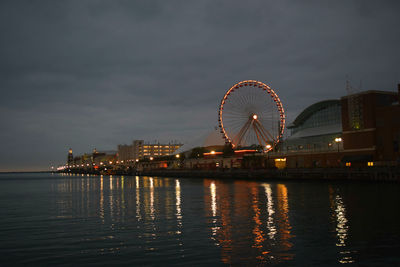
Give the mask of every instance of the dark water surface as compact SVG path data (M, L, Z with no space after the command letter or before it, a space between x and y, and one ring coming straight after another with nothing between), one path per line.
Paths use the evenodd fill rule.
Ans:
M132 266L155 265L241 265L266 265L271 264L296 266L353 264L358 265L400 265L400 185L391 183L351 182L315 182L227 180L117 176L71 176L56 174L0 174L0 265L127 265Z

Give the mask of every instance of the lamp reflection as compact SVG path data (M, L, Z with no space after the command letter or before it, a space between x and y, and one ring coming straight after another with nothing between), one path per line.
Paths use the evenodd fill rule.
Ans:
M334 215L336 237L337 240L335 245L340 249L339 263L353 263L356 261L351 257L351 252L347 248L347 243L348 233L349 229L348 222L346 215L346 207L344 202L342 198L339 193L335 193L334 189L331 187L329 187L331 205Z
M260 184L256 182L242 181L235 181L233 185L222 181L204 179L204 185L207 190L205 196L206 215L209 219L210 235L210 239L215 240L215 245L221 247L221 260L224 264L235 265L251 255L253 257L255 265L275 264L284 261L293 259L294 254L289 252L293 245L291 242L292 237L291 226L289 219L289 209L288 188L283 184L277 184L274 190L270 184ZM250 248L243 250L243 246ZM276 199L273 197L275 192Z
M274 206L272 196L272 192L270 184L263 184L264 190L265 190L265 194L267 201L267 209L268 217L267 221L268 235L271 240L274 239L275 239L276 229L274 222L273 214L275 213L274 208Z
M289 209L288 198L287 187L283 184L277 184L277 207L278 227L279 225L278 231L280 238L281 244L284 251L288 251L293 245L290 241L292 237L291 232L291 226L289 220ZM285 260L289 260L293 258L292 254L281 253L281 258Z
M141 214L140 196L140 189L139 176L137 176L135 177L136 187L136 217L139 222L142 219Z
M181 191L180 182L177 178L175 181L176 203L176 215L178 228L180 229L182 225L182 220L181 203ZM182 232L179 230L176 232L180 234Z
M212 219L212 223L213 225L211 229L212 231L212 239L216 240L215 239L215 235L216 237L218 227L217 226L217 217L216 219L217 213L217 207L216 190L216 186L214 180L210 185L211 203Z
M100 180L100 217L102 221L103 225L104 223L104 200L103 183L103 175L101 175Z
M154 221L155 217L154 202L154 182L152 177L149 178L150 190L150 216L153 221Z
M114 217L113 200L113 191L112 193L113 187L113 178L111 175L109 178L109 201L110 213L110 217L112 218Z
M262 249L264 240L263 232L261 229L262 222L261 219L261 214L259 206L258 195L258 187L254 185L251 189L252 199L252 207L254 214L253 218L254 224L253 232L254 238L254 242L253 247L255 248Z

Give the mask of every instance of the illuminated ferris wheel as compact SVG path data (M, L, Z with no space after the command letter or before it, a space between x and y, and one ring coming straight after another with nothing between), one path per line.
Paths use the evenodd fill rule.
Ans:
M253 80L245 80L234 85L227 91L222 100L219 108L218 119L220 130L226 142L232 144L233 148L252 146L262 147L263 151L267 152L273 149L280 140L283 134L285 125L285 116L282 104L277 94L267 85L261 82Z

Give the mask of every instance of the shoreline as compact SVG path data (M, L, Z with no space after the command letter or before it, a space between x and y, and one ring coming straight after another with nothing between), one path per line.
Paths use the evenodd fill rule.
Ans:
M101 173L88 171L78 170L70 172L59 172L62 173L86 174L103 175L126 175L170 177L195 178L207 178L230 179L261 179L266 180L270 179L279 180L295 180L299 181L316 180L323 180L332 181L336 180L345 181L375 181L396 182L400 182L400 168L387 168L378 167L374 168L350 168L346 169L342 168L332 168L308 169L304 168L300 169L241 169L218 169L212 170L190 169L169 169L149 170L125 172L116 171L108 173Z
M279 180L293 180L297 181L318 180L332 181L336 180L341 181L375 181L396 182L400 182L400 169L396 169L392 170L388 169L385 170L381 169L372 170L356 169L288 169L284 170L230 170L218 171L196 170L155 170L138 172L138 176L152 176L175 177L211 178L232 179L259 179L266 180L270 179Z

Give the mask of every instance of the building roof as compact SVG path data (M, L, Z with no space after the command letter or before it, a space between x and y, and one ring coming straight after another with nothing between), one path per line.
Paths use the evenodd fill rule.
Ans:
M334 105L340 105L340 100L334 100L326 100L318 102L308 107L296 117L296 118L291 124L286 127L290 129L298 127L299 126L305 122L309 117L318 111Z
M299 131L287 138L287 140L293 140L293 139L309 137L318 136L324 135L341 133L342 131L342 125L340 124L336 124L332 125L329 125L317 127L303 129Z
M369 94L383 94L396 96L399 93L395 91L389 91L373 90L367 90L369 91L365 91L354 93L344 96L340 97L343 99L354 96L358 95Z

